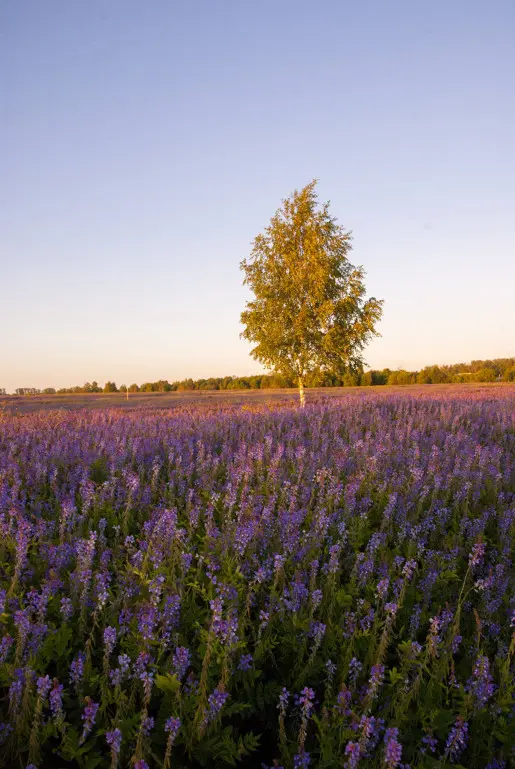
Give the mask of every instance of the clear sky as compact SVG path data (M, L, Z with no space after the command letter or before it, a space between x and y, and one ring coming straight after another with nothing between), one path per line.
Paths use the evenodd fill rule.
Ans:
M259 372L240 336L239 315L247 296L238 265L284 196L317 176L320 198L331 201L333 214L354 233L353 261L366 266L368 292L386 300L380 338L368 347L369 365L416 368L425 364L515 355L515 4L512 0L354 1L338 0L132 0L19 0L0 4L0 282L2 318L0 334L0 387L82 384L86 380L126 382Z

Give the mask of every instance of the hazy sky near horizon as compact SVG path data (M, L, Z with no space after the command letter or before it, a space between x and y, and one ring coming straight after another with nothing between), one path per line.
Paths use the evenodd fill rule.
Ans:
M333 213L354 235L353 261L366 267L368 292L386 300L380 338L365 353L370 366L393 368L515 355L515 3L511 0L436 0L432 2L313 0L92 0L85 2L22 0L0 6L0 281L2 309L0 340L0 387L59 386L112 379L118 383L259 372L240 336L239 316L247 297L238 265L283 198L317 176L321 200L330 200Z

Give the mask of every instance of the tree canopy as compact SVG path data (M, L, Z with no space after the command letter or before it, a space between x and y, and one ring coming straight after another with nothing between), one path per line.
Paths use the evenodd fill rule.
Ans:
M240 263L245 275L244 282L254 294L241 315L244 338L254 344L251 354L265 366L293 379L298 383L302 406L304 402L304 385L307 376L316 372L342 373L360 370L363 365L362 351L370 339L377 334L375 327L382 314L382 301L374 298L365 299L364 269L349 262L348 255L352 248L351 233L344 229L329 212L329 203L318 205L315 179L305 187L285 199L263 232L255 238L250 257Z

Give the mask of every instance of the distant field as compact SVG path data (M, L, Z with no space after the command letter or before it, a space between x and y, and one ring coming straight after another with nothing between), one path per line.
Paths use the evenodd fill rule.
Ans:
M297 389L264 389L266 390L186 391L163 393L131 393L128 400L124 393L61 395L14 396L0 396L0 410L15 411L23 413L51 409L85 409L112 408L133 409L137 408L162 409L179 407L189 404L207 404L228 403L236 405L266 404L275 405L293 402L298 399ZM485 392L497 389L515 393L515 383L468 383L462 384L424 385L329 388L314 388L307 391L307 401L352 395L362 397L369 393L388 395L395 393L410 395L424 395L453 392L461 394Z

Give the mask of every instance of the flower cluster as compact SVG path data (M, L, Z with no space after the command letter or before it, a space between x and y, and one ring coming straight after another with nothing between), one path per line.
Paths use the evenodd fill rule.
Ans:
M318 765L393 769L456 763L473 768L512 766L515 745L513 668L515 651L515 415L513 386L501 388L375 392L329 397L313 395L309 409L299 410L287 404L212 402L173 408L38 411L20 417L5 411L0 422L0 752L6 765L52 767L57 759L106 769L238 764L317 769Z

